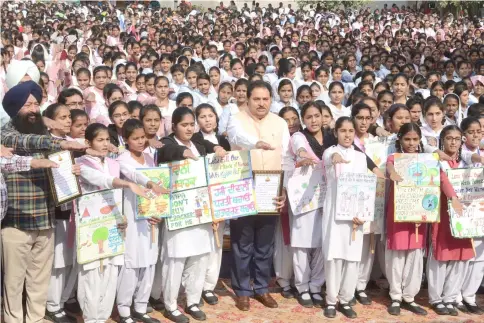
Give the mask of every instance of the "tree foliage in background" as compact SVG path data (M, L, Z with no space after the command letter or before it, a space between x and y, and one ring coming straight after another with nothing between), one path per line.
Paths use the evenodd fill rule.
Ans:
M298 0L298 5L301 9L307 5L313 5L314 8L318 3L323 7L327 8L328 10L345 9L359 9L366 6L372 0L346 0L348 1L342 0L337 1L329 0L324 1L318 0Z
M479 15L479 11L484 5L484 1L471 1L451 0L442 0L434 2L437 8L440 8L444 10L449 12L453 12L458 14L462 11L466 11L470 15Z

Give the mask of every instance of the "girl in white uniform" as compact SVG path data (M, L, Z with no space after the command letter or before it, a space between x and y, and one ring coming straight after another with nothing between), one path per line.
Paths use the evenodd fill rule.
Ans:
M337 121L341 117L345 116L349 117L352 111L343 105L344 94L344 87L342 83L338 82L332 82L329 87L329 91L330 103L327 105L330 107L334 120Z
M435 147L439 147L439 143L440 133L444 127L444 106L440 99L436 98L430 98L425 101L423 108L423 113L425 124L421 127L422 135L426 137L427 143L431 146Z
M56 216L55 239L54 259L47 297L46 312L46 318L50 320L57 321L68 320L67 315L64 310L64 305L71 295L74 290L77 279L77 267L74 260L75 251L73 243L69 243L69 235L75 234L75 225L71 217L72 207L72 202L59 205L55 210ZM66 135L70 132L71 122L70 110L67 107L60 104L52 104L44 111L43 116L53 120L64 127L62 130L52 129L51 136L55 138L67 140L74 140Z
M227 139L223 136L218 135L216 131L218 119L215 109L210 104L201 104L196 108L195 112L197 123L200 127L200 131L194 135L197 141L207 140L216 145L222 146L226 151L230 151L230 145ZM214 290L218 281L223 251L221 247L215 247L214 251L210 253L208 263L202 295L202 299L210 305L214 305L218 303L218 297L215 295ZM216 232L219 241L223 241L225 222L220 222Z
M470 260L467 270L465 274L464 282L462 286L461 294L457 298L458 306L459 310L468 311L475 314L482 314L483 310L476 304L476 293L482 281L484 274L484 238L474 238L475 257ZM461 150L463 154L467 152L473 154L484 155L483 151L478 148L483 136L480 123L478 119L470 117L462 120L461 127L465 140ZM469 168L476 167L482 167L483 163L465 163L465 167Z
M133 320L141 321L147 323L154 323L159 321L146 315L148 301L151 291L158 254L158 225L161 219L153 217L149 219L136 220L137 204L137 196L129 191L124 191L124 214L127 219L128 227L126 231L124 262L119 273L116 298L117 308L120 315L120 321L124 323ZM139 168L146 168L156 166L150 155L144 152L146 145L146 138L143 125L139 120L131 119L123 125L122 134L128 148L126 152L120 155L118 159L123 177L133 182L150 188L155 194L168 193L162 190L151 180L135 170ZM133 302L133 312L129 313Z
M321 295L321 287L324 282L324 277L323 268L324 260L322 252L322 208L302 214L297 215L293 215L290 205L289 210L291 225L291 246L293 258L294 280L298 293L298 301L303 307L323 306L323 299ZM292 169L296 166L297 167L318 165L322 168L323 144L322 119L322 109L320 105L311 102L304 105L301 110L302 121L306 127L304 130L294 133L290 142L290 155L285 157L284 161L286 169ZM292 170L285 173L285 178L289 179L293 171Z
M324 263L326 284L326 307L324 311L325 316L331 318L336 317L336 305L339 301L339 309L346 317L355 318L356 314L349 304L353 297L358 278L358 268L362 252L363 236L362 223L358 218L354 218L352 222L335 220L337 190L336 179L339 174L343 172L367 173L367 167L366 156L362 153L355 150L353 144L355 129L353 123L349 117L340 117L335 124L335 132L338 144L329 148L324 152L323 161L328 185L323 210L322 230ZM353 224L359 225L353 230Z
M168 135L172 132L171 127L171 119L173 112L176 108L176 102L168 98L169 92L169 83L168 79L164 76L160 76L155 79L155 97L156 95L155 105L159 107L161 114L163 118L163 122L162 126L157 133L157 136Z
M172 231L168 231L167 226L163 226L163 240L161 256L162 264L162 287L165 310L164 316L174 322L189 322L188 318L178 310L177 301L180 285L185 288L187 302L185 312L197 320L206 320L206 314L200 310L199 305L205 279L205 275L201 274L206 272L210 253L215 249L212 225L208 223ZM164 146L158 150L158 164L190 158L194 159L215 151L220 156L224 156L226 152L222 147L214 145L207 140L197 141L193 137L195 126L195 117L191 109L184 107L179 107L174 111L172 119L173 133L162 140Z
M279 100L273 102L270 109L272 113L278 114L280 110L284 107L289 106L295 107L297 110L298 105L294 98L294 87L292 81L286 78L280 81L277 88L277 92Z
M113 257L103 259L102 264L103 268L101 270L101 261L97 260L86 264L80 265L80 271L78 277L78 300L82 310L84 322L89 323L102 323L109 319L113 307L116 294L116 288L119 268L124 264L124 255L118 255ZM115 161L109 158L102 158L87 156L88 155L76 159L76 163L81 165L81 170L80 181L83 194L100 190L118 188L128 188L136 194L147 197L144 190L134 183L119 179L120 173L120 165ZM107 127L99 123L95 123L88 126L85 133L86 143L90 148L103 154L107 154L110 141ZM126 229L126 224L119 224L117 228Z

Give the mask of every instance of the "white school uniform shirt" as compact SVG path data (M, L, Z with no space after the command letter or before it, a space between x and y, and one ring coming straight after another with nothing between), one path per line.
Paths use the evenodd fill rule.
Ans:
M479 149L471 150L464 144L463 143L462 149L462 153L461 157L463 160L464 164L464 168L472 168L483 167L483 163L473 163L470 161L464 161L463 157L464 153L470 154L474 154L476 153L480 155L484 153ZM484 238L480 237L482 238L474 238L474 246L476 255L475 258L471 259L471 261L484 261Z
M290 237L291 241L291 247L300 248L320 248L322 244L322 216L323 208L321 208L298 215L293 215L291 207L289 206L290 219L291 223L290 227L291 231ZM283 159L284 167L286 170L284 175L287 187L287 181L292 175L296 161L302 160L297 155L297 153L300 148L311 149L308 145L306 138L302 133L298 132L291 137L291 142L288 153L286 153Z
M109 189L113 189L113 182L116 177L110 175L108 162L102 162L100 158L89 156L84 156L84 158L89 159L94 163L100 165L102 171L80 164L81 174L80 176L82 180L80 183L83 194L100 190ZM116 255L117 256L102 259L104 265L113 264L111 265L122 266L124 263L124 254ZM100 260L96 260L82 265L81 270L86 271L98 268L100 267Z
M291 100L289 103L285 103L281 101L273 101L270 107L270 112L277 114L278 114L281 109L287 106L289 106L293 107L297 109L299 114L300 114L299 110L299 106L295 100L291 99Z
M437 146L434 147L438 148L439 146L440 133L444 127L444 126L439 130L438 131L434 131L429 125L425 123L422 127L420 127L422 134L422 136L426 138L427 139L428 137L435 138L437 143Z
M171 258L185 258L209 253L215 250L213 231L211 223L204 223L206 224L197 225L172 231L168 230L167 225L164 226L162 235L163 239L162 247L166 252L167 256ZM194 155L198 157L201 156L194 144L191 141L191 145L189 148ZM175 137L175 139L179 145L184 146L184 144Z
M151 227L147 220L136 220L137 202L137 195L128 189L124 189L123 195L124 201L124 215L126 216L128 225L126 231L124 259L126 268L145 268L156 264L158 255L158 226L155 227L155 242L152 242L151 233ZM144 154L145 163L141 164L135 161L128 150L116 158L120 165L120 170L123 178L140 185L146 186L150 179L145 176L136 170L136 168L142 168L155 167L154 162L148 154Z
M330 261L336 259L342 259L348 261L361 261L363 238L363 226L357 226L354 242L352 238L353 225L352 221L335 221L337 190L337 185L336 178L341 173L350 172L367 174L367 166L365 154L354 150L353 146L347 148L337 145L329 148L324 152L323 157L327 182L327 188L323 210L323 217L322 221L323 227L322 232L323 242L322 244L325 261ZM350 163L333 166L331 158L334 153L339 153L345 161Z
M328 103L328 107L329 107L333 116L333 120L337 120L341 117L345 117L343 116L350 117L351 115L351 110L343 105L341 109L339 109L334 105L330 103Z
M220 118L224 110L227 106L222 106L218 101L218 99L212 100L214 99L210 99L208 103L209 104L213 106L219 118Z
M219 145L218 139L217 139L215 131L210 134L204 133L206 132L201 131L202 134L204 139L211 142L212 143L216 145Z
M219 132L218 130L219 135L221 135L225 132L227 131L228 124L231 118L235 115L240 112L240 111L236 103L229 103L224 109L220 117L218 127Z

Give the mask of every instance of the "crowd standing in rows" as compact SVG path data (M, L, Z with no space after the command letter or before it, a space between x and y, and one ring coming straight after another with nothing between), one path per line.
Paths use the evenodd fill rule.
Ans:
M231 281L239 311L249 311L251 295L270 309L278 306L268 290L273 267L283 295L306 307L324 307L324 316L335 317L337 310L351 319L358 316L352 307L356 301L368 306L372 301L365 291L371 278L384 276L389 282L390 314L399 315L402 308L421 316L428 313L414 301L424 275L428 283L428 300L434 311L442 315L458 315L458 310L482 315L475 297L484 275L484 240L456 239L450 234L447 199L457 211L463 209L443 170L460 167L481 167L484 159L484 31L482 17L443 17L403 7L331 12L317 5L298 10L283 6L263 8L254 3L252 8L220 5L201 14L183 2L178 10L129 6L123 10L108 3L88 4L4 2L1 9L2 25L0 81L2 105L1 191L3 287L3 317L6 322L38 322L44 319L61 323L74 322L72 315L81 313L85 322L105 322L116 306L120 322L159 322L146 313L157 309L173 322L207 319L201 305L218 303L215 292L223 251L215 245L214 233L223 239L223 224L204 224L170 232L158 217L136 222L136 196L145 194L144 186L159 195L167 192L135 169L212 154L223 156L230 150L250 150L253 170L284 170L284 191L275 202L282 216L246 216L229 222L232 258ZM385 231L374 240L364 233L360 219L342 223L334 218L337 191L335 165L343 171L359 173L373 172L390 183L402 180L393 167L394 157L390 154L384 174L365 153L365 141L378 136L396 140L392 153L437 153L441 161L441 223L422 224L416 233L414 223L394 223L393 183L387 187ZM72 202L55 208L46 169L58 165L45 159L45 153L70 149L77 156L73 172L79 176L83 193L104 189L123 188L126 222L118 227L126 232L125 254L80 265L76 262ZM295 169L323 162L327 184L324 207L302 215L293 215L286 196L287 181ZM176 302L181 289L187 296L182 312ZM154 226L159 239L152 243L149 233Z

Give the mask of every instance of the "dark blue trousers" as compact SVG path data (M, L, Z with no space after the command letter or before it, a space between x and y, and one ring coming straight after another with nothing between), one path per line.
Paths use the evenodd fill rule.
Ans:
M273 261L275 228L277 221L277 216L269 216L258 215L254 216L249 216L230 221L230 234L232 253L231 281L233 290L237 296L251 296L255 293L260 294L268 293L268 288L271 278L271 274ZM254 274L252 287L250 283L251 275L251 267Z

